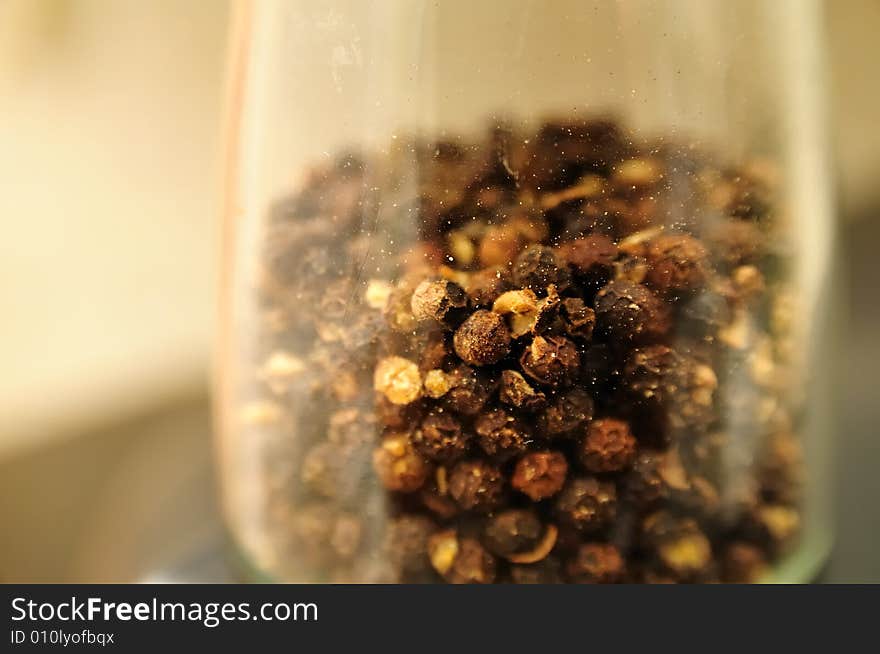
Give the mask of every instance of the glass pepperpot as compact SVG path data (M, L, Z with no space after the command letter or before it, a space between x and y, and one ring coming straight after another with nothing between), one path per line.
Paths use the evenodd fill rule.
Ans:
M584 583L809 581L829 550L828 443L830 416L826 347L832 229L823 127L819 10L816 2L628 1L585 6L582 2L351 0L268 0L238 3L233 42L221 324L216 378L217 450L225 517L238 557L251 578L306 582Z

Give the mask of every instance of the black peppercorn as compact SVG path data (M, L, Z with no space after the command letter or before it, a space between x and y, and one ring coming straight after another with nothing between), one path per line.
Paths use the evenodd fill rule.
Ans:
M550 438L567 437L573 437L575 433L583 430L593 417L594 403L590 394L580 388L576 387L557 396L554 402L544 412L541 423L543 434Z
M474 429L477 435L480 447L491 457L500 461L506 460L524 451L530 442L530 438L520 423L503 409L495 409L478 416L474 424Z
M420 427L412 435L412 442L416 450L430 460L443 463L452 462L460 458L466 453L468 445L468 437L463 432L461 422L447 412L435 411L428 414L422 422Z
M595 313L593 309L587 306L581 298L566 298L561 302L560 313L562 319L562 323L566 332L570 336L590 340L592 336L596 320Z
M703 283L707 274L707 252L702 243L690 235L682 233L662 234L650 241L646 250L646 257L648 264L645 280L647 284L661 293L667 295L693 290Z
M597 326L606 336L615 342L624 344L648 342L664 337L670 328L670 319L668 307L645 286L624 281L612 281L597 292L595 307Z
M557 497L554 507L556 515L562 523L583 532L593 532L607 525L615 518L617 506L617 496L615 487L612 483L601 481L593 477L577 477L568 482Z
M560 255L562 260L566 262L577 280L581 282L585 287L595 290L606 284L612 277L614 262L618 254L618 248L610 238L601 234L594 234L585 237L576 239L560 246Z
M511 370L504 370L501 375L501 381L499 391L499 400L504 403L516 409L520 409L527 412L533 412L540 411L547 403L545 394L534 390L519 372Z
M567 385L575 381L579 372L580 358L577 346L569 339L559 336L536 336L524 351L520 359L520 364L524 372L538 383L553 387Z
M631 432L627 423L618 419L606 418L592 421L584 437L579 445L578 453L581 463L588 471L596 473L617 472L629 467L632 463L636 454L636 441Z
M448 327L453 327L463 318L467 305L467 296L464 290L457 284L448 280L426 281L420 283L414 291L411 300L411 312L417 321L432 321Z
M553 249L549 247L537 245L532 245L525 249L517 258L513 266L513 280L516 285L522 288L527 288L538 294L543 293L549 285L556 285L560 290L568 285L568 274L565 269L559 267L559 262Z
M448 583L457 584L468 584L472 583L489 584L495 580L496 572L496 564L494 558L482 546L478 541L472 538L461 538L452 530L447 530L433 535L429 540L428 548L429 556L433 567Z
M415 451L406 433L395 433L385 437L380 445L373 452L373 465L379 479L387 489L407 493L416 491L422 486L430 473L430 467L423 457Z
M564 455L560 452L550 451L538 451L525 454L517 463L512 477L511 484L515 489L530 497L533 501L538 501L552 496L559 492L565 482L568 471L568 465Z
M499 507L504 499L504 479L500 469L489 463L479 460L470 460L457 463L452 469L449 479L449 493L460 507L466 510L481 513L489 512Z
M442 398L444 406L450 410L465 416L473 416L480 412L489 399L494 389L492 381L479 371L468 366L461 365L453 369L448 376L451 386Z
M542 539L545 529L541 521L533 511L518 509L510 509L496 514L489 519L484 527L482 541L488 550L498 556L505 558L533 550Z
M574 583L589 584L608 584L622 581L625 574L625 562L619 550L613 545L601 543L585 543L578 548L574 556L568 563L566 570L568 576Z
M510 349L510 333L504 319L499 315L490 311L478 310L469 316L455 332L454 341L455 350L459 357L466 363L477 366L487 365L496 363L506 356Z

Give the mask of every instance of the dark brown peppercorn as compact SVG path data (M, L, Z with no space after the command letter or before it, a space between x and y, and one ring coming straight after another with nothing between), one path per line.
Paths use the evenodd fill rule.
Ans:
M468 297L475 308L490 308L496 299L503 293L511 289L511 285L502 269L497 267L490 267L478 271L471 275L466 288Z
M417 491L423 484L430 473L430 467L423 457L414 450L406 433L396 433L385 437L380 445L373 452L373 465L377 475L386 489L407 493Z
M546 406L546 394L534 390L519 372L511 370L504 370L501 375L501 382L499 390L499 400L504 403L514 408L529 412L537 412Z
M618 343L639 343L652 341L662 337L669 331L670 319L668 307L660 299L644 286L624 281L612 281L597 292L595 303L597 327L609 338Z
M468 445L468 437L463 433L461 423L448 412L436 411L427 415L421 424L420 428L413 433L412 440L414 447L423 455L430 460L442 463L452 462L460 458L466 453Z
M479 371L468 366L461 365L452 370L450 374L451 387L443 397L443 404L450 410L465 416L472 416L477 414L485 405L489 399L494 389L492 381Z
M615 487L612 483L600 481L593 477L578 477L569 481L562 490L555 502L555 512L562 523L583 532L590 532L595 531L609 524L615 518L617 506L617 496Z
M470 315L455 332L454 341L455 351L462 360L470 365L481 366L497 363L509 353L511 340L510 333L503 317L490 311L479 310Z
M661 293L672 294L695 289L703 283L707 274L707 251L701 242L689 235L681 233L662 234L650 241L646 250L647 265L646 283Z
M461 461L453 467L449 479L449 492L458 505L465 510L481 513L487 513L499 507L504 499L504 479L500 469L489 463L479 460Z
M565 330L569 336L590 340L592 336L595 325L596 319L594 310L587 306L581 298L566 298L561 302L560 313Z
M629 467L635 458L636 450L636 441L631 432L627 423L616 419L607 418L592 421L585 436L580 444L578 452L581 463L588 471L596 473L617 472Z
M526 454L517 462L511 482L512 486L535 501L541 500L552 496L559 492L565 482L568 471L568 465L564 455L560 452L550 451L539 451Z
M564 244L560 248L561 259L566 262L577 280L586 286L595 290L606 284L612 277L614 262L618 254L618 248L609 237L599 234L593 234Z
M517 257L513 267L513 283L522 288L527 288L538 294L542 294L551 283L561 289L568 285L568 274L566 270L559 267L559 262L552 248L538 245L532 245L527 248Z
M531 439L520 423L503 409L495 409L479 416L474 423L474 429L477 435L480 447L490 456L500 461L506 460L525 451Z
M625 481L625 496L639 506L648 507L669 496L669 487L664 478L663 471L665 459L665 454L656 450L648 449L640 449L637 454Z
M445 280L437 281L423 281L416 287L411 299L411 312L417 321L432 321L448 327L453 327L463 318L467 305L467 296L464 290L456 283Z
M626 572L624 560L619 550L613 545L601 543L585 543L579 547L575 555L569 562L566 568L567 575L573 583L590 584L610 584L622 581Z
M705 573L712 561L712 551L711 544L694 519L677 517L666 511L659 511L645 518L642 526L643 536L647 545L654 548L658 558L665 568L679 579L685 581L691 580Z
M520 364L525 374L539 383L552 387L567 385L575 381L579 373L580 359L577 346L569 339L559 336L536 336L522 354Z
M428 547L430 559L433 567L448 583L457 584L469 584L473 583L486 584L492 583L495 579L496 573L496 564L494 558L482 546L477 540L470 538L461 538L452 530L436 533L430 538Z
M513 555L531 551L538 545L544 534L545 529L539 518L533 511L517 509L510 509L496 514L488 520L483 532L483 543L489 551L498 556L508 558Z
M590 394L576 387L558 396L555 400L546 410L542 418L542 431L548 438L567 437L575 436L575 432L582 431L593 417L594 403Z

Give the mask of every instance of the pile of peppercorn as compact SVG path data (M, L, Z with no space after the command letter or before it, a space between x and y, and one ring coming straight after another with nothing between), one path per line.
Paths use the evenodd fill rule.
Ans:
M346 156L315 171L301 190L272 208L262 261L256 398L250 385L245 422L262 434L266 469L265 512L272 530L270 564L279 575L344 581L577 583L755 581L799 532L800 452L784 382L791 373L791 294L785 286L786 253L773 250L773 233L784 222L775 208L773 170L764 161L723 168L696 148L636 142L612 121L574 119L544 124L535 134L495 126L484 140L404 141L372 156Z

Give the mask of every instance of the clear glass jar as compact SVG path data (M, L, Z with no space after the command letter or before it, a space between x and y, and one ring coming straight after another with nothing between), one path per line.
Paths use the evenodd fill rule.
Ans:
M815 2L635 1L586 4L577 0L422 1L268 0L239 4L233 71L223 302L217 393L219 465L227 523L240 558L255 578L308 582L619 582L806 581L815 575L829 547L827 452L829 421L826 357L827 284L832 235L824 145L818 8Z

